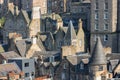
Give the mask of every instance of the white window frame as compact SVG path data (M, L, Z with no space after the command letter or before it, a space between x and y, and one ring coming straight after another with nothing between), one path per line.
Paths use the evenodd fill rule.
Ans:
M96 11L95 16L95 20L98 20L99 16L99 15Z
M108 19L108 12L105 12L104 15L104 19Z
M99 28L99 24L97 23L95 23L95 30L98 30Z
M108 24L106 22L104 25L104 30L108 30Z
M95 10L98 10L99 9L99 5L97 1L95 4Z
M52 56L50 57L49 58L49 62L54 62L54 58L56 57Z
M108 2L106 2L104 3L104 10L108 10ZM106 4L107 3L107 5ZM107 7L106 7L107 6Z

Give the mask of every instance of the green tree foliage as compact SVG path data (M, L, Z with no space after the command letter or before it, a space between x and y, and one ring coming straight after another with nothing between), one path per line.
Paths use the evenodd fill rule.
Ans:
M0 28L3 28L3 26L5 22L5 17L1 17L3 18L0 18Z

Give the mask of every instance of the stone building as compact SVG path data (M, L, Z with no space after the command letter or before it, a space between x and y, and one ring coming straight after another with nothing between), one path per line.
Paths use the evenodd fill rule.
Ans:
M42 14L48 13L47 12L47 0L21 0L21 9L26 10L28 12L32 12L33 7L40 7L41 13Z
M37 33L41 31L41 27L40 29L41 25L41 19L40 21L41 18L40 7L33 7L32 12L32 17L29 27L30 33L29 34L30 36L28 37L34 37Z
M90 13L90 0L71 0L70 7L70 12L73 13Z
M100 36L102 43L103 44L105 53L114 52L118 50L116 50L117 48L117 42L116 44L117 40L116 34L117 26L117 1L119 0L101 0L103 1L97 0L91 0L91 29L90 27L91 35L90 42L91 46L89 47L91 47L91 51L93 51L93 47L96 41L98 35L99 36Z
M43 43L44 47L45 45L46 50L53 51L51 50L56 50L60 51L63 46L74 46L75 49L76 47L76 51L74 52L84 52L86 51L85 40L86 36L85 38L84 31L82 25L82 21L80 20L78 24L79 24L79 27L77 31L75 31L72 21L69 22L68 28L62 27L61 27L53 33L49 32L43 32L38 35L38 39L40 39Z
M89 71L90 74L88 75L90 76L90 80L106 80L108 77L107 64L107 60L104 52L103 49L101 42L99 37L96 39L98 39L94 47L94 48L90 61L89 66L90 64Z
M27 12L22 10L20 11L19 11L17 6L14 6L11 2L11 6L9 6L9 10L7 14L5 23L3 29L2 28L3 34L2 32L3 36L4 43L8 43L8 39L11 38L9 37L15 34L13 33L21 35L23 39L24 38L26 38L30 35L28 34L29 32L29 28L28 30L29 23L30 21L27 13L25 13Z
M60 15L55 13L50 13L52 14L45 14L41 15L41 32L48 32L51 31L49 32L54 33L61 27L63 27L63 21Z

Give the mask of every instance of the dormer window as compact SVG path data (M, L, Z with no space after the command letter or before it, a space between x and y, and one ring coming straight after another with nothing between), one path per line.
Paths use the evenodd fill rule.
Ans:
M84 69L84 64L82 62L80 65L80 69Z
M59 41L59 46L62 46L62 41Z
M62 80L66 80L66 77L64 72L62 72L61 77Z
M54 62L54 56L50 56L52 57L49 57L49 62Z
M66 69L66 64L64 64L63 67L63 69Z
M103 66L99 66L99 71L103 71Z

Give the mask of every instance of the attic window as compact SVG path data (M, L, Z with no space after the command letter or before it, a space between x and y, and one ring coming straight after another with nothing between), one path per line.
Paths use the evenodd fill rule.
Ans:
M29 73L25 73L25 77L29 77Z
M54 56L50 56L52 57L49 57L49 62L54 62Z
M66 80L66 77L64 72L62 72L61 76L62 80Z
M80 65L80 69L84 69L84 64L82 62Z
M25 63L24 65L25 67L29 67L29 63Z
M66 64L64 64L63 67L63 69L66 69Z
M103 71L103 66L99 66L99 71Z

